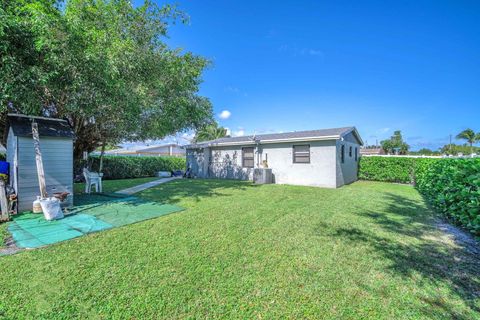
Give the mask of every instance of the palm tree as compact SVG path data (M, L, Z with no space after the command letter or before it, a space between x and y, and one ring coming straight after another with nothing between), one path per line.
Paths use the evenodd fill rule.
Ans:
M198 131L197 132L194 140L197 142L213 140L227 136L227 129L218 126L218 124L212 124L206 126L202 128Z
M456 137L456 139L461 139L465 140L469 143L470 147L471 153L473 153L473 145L477 140L479 138L479 134L475 134L475 133L472 129L468 128L459 133Z

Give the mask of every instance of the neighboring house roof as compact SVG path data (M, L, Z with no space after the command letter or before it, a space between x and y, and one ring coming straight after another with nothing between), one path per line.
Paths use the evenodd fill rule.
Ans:
M342 128L337 128L325 129L279 133L254 135L235 137L227 137L209 141L203 141L198 143L185 146L185 148L200 148L214 146L218 146L239 145L261 143L274 143L298 141L332 140L340 139L351 132L355 135L359 142L363 145L363 142L355 127L344 127Z
M34 121L38 124L39 134L40 136L63 137L74 138L74 133L70 125L66 120L33 116L29 116L17 114L8 114L8 121L9 125L13 132L17 136L32 136L32 121Z
M153 150L163 148L171 147L182 148L183 150L183 146L176 144L171 144L154 145L148 146L138 146L127 148L123 148L110 150L105 152L107 154L132 154L145 152L146 153L150 152L155 153L157 153L150 150Z
M364 148L360 149L360 154L363 155L381 155L385 154L384 150L381 148Z
M149 146L136 149L137 152L142 151L150 151L148 150L155 149L165 147L174 147L183 148L183 146L177 144L171 143L173 144L156 145Z

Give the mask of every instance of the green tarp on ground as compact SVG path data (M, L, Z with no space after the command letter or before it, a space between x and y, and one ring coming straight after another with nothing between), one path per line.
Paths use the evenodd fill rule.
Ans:
M13 221L9 223L8 229L12 235L13 239L18 247L23 248L35 248L82 236L82 235L107 229L126 225L176 212L184 209L174 205L157 203L143 200L133 196L129 196L118 194L95 194L93 195L82 195L76 196L75 202L75 206L63 219L52 221L46 221L42 214L25 213L14 216Z
M162 204L137 198L138 197L116 194L107 194L103 195L95 195L96 202L92 202L88 196L79 197L75 202L79 204L71 212L78 213L86 213L92 215L101 220L110 224L115 227L122 226L176 212L183 210L183 208L174 205L166 204Z

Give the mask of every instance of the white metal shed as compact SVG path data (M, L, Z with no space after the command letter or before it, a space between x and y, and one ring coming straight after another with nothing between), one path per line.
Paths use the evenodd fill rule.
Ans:
M17 208L19 212L31 210L33 202L40 193L32 134L32 121L35 121L38 125L43 163L45 174L47 192L50 197L56 192L70 192L64 205L73 206L73 144L74 132L66 120L13 114L8 114L9 129L7 140L7 160L10 164L10 185L14 187L18 197L18 204Z

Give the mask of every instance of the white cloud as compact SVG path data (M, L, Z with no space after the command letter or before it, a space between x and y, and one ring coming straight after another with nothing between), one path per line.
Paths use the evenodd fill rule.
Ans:
M245 131L244 128L240 127L239 126L238 130L232 132L232 136L235 137L239 136L243 136L245 135Z
M224 110L218 115L220 119L226 120L227 119L231 116L231 112L227 110Z
M284 44L285 45L282 45L277 49L281 52L285 52L290 54L294 56L317 56L323 58L325 53L321 50L314 48L309 48L305 47L301 48L294 45L293 46Z
M182 134L180 138L182 140L184 140L189 143L194 139L195 135L195 133L193 132L186 132Z
M239 93L240 91L240 89L236 87L232 86L228 86L224 88L225 93L226 92L235 93Z
M323 56L323 52L320 50L312 49L308 49L307 51L306 49L306 54L314 56Z
M226 134L227 136L231 136L231 132L230 128L226 127L223 127L226 129Z

